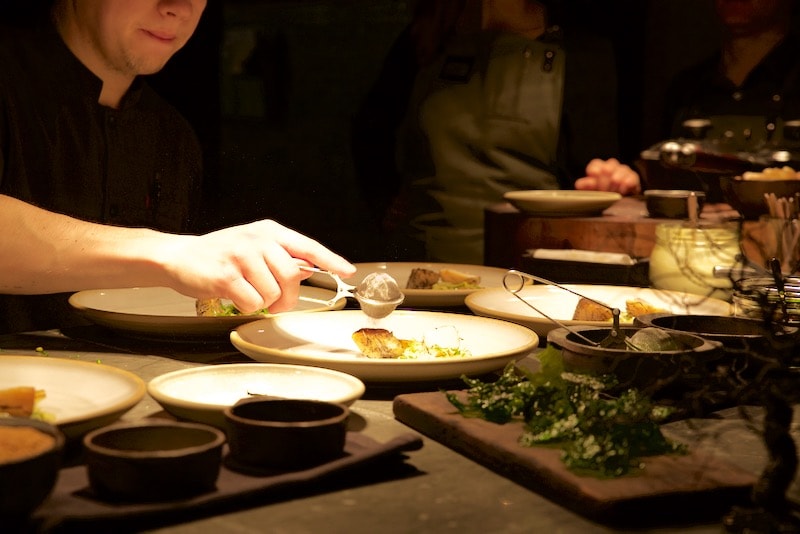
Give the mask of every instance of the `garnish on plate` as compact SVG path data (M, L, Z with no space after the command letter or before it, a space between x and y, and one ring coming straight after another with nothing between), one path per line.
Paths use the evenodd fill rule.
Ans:
M231 303L218 298L211 298L209 299L197 299L195 304L197 315L202 316L218 317L248 315L269 315L269 310L265 308L249 314L244 314L240 311Z
M367 357L377 359L432 359L471 356L470 350L460 347L460 337L455 327L438 327L424 334L421 340L411 339L401 339L395 336L391 331L380 328L362 328L352 334L352 338L359 350Z
M446 392L447 398L463 416L481 418L501 425L518 419L525 424L519 440L521 446L559 446L562 450L562 459L567 467L578 473L603 477L619 477L642 467L642 458L662 454L685 454L685 445L670 441L662 434L659 424L672 413L673 409L656 405L637 390L631 388L615 398L603 392L616 382L612 376L599 377L565 372L560 350L549 345L539 356L541 371L534 373L517 370L513 363L507 365L502 374L494 383L466 377L461 378L469 386L465 401L455 392Z
M45 391L31 386L16 386L11 388L0 389L0 416L23 417L49 421L53 419L51 415L44 412L39 408L39 402L46 397Z

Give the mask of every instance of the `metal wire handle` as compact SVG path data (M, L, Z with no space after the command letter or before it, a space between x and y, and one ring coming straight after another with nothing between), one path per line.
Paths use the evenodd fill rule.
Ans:
M625 345L633 350L642 350L629 340L620 329L620 309L606 304L593 298L584 295L560 284L550 280L513 269L511 269L503 276L503 286L505 290L512 294L523 303L550 321L593 346L598 347L608 346L609 341L623 341ZM590 301L611 311L612 315L612 330L607 338L600 342L593 341L554 318L548 315L523 298L518 294L525 285L525 279L542 283L553 286ZM512 276L518 281L512 286L509 280Z
M333 306L339 299L347 297L354 297L353 290L357 287L343 282L338 275L332 272L320 269L320 268L301 265L300 269L308 272L325 274L331 277L335 282L337 286L337 290L336 295L327 301L327 306Z

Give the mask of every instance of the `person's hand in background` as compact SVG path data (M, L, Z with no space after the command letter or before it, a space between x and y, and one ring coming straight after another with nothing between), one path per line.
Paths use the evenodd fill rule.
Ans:
M618 192L623 195L634 195L641 192L640 176L629 166L621 163L614 157L607 160L597 159L590 161L586 168L586 176L575 181L575 190L592 190Z

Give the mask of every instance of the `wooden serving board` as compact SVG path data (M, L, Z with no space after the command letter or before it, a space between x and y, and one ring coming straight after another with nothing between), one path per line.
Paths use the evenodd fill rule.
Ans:
M524 447L517 442L524 429L521 421L501 425L460 415L442 392L401 394L394 399L393 408L396 419L512 480L590 519L618 525L634 525L693 520L717 520L734 505L745 502L757 477L717 456L710 449L690 448L688 455L664 455L644 458L644 469L620 478L606 479L578 475L568 470L561 460L559 449L543 447Z

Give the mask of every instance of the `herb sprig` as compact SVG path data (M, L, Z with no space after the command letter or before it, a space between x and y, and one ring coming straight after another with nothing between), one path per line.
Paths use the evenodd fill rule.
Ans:
M538 356L541 363L541 371L534 373L525 371L519 372L512 362L494 383L466 377L461 378L468 387L466 401L462 401L455 392L446 392L447 398L463 416L481 418L502 425L513 420L524 420L524 429L519 441L522 446L556 445L562 447L562 459L567 467L579 473L605 477L618 477L642 467L641 457L672 453L683 454L688 450L684 445L670 441L661 432L659 422L663 421L672 413L672 409L655 405L636 389L629 389L615 398L604 392L616 382L612 376L597 377L565 372L560 350L550 345Z

